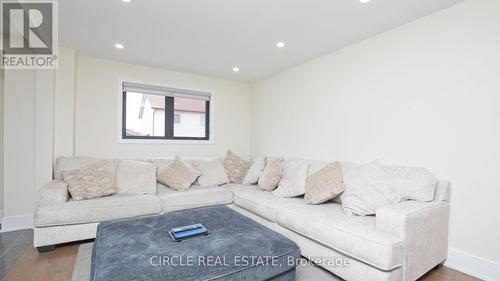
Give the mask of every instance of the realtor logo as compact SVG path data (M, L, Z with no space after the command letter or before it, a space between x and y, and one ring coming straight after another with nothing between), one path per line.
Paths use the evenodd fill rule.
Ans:
M1 28L3 34L1 45L2 50L1 63L2 67L8 69L57 69L57 4L55 0L49 1L23 1L5 0L1 2L2 13Z

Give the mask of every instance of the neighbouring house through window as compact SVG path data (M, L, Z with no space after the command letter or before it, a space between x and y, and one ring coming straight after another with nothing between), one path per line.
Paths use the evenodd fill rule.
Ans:
M123 94L122 103L122 139L161 139L184 140L208 140L210 135L209 114L211 93L147 85L127 82L123 82L122 89Z

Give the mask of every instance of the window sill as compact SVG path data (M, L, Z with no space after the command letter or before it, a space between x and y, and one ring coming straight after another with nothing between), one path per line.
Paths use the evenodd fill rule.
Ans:
M128 144L168 144L189 145L208 145L213 144L213 140L176 140L154 139L126 139L120 138L117 143Z

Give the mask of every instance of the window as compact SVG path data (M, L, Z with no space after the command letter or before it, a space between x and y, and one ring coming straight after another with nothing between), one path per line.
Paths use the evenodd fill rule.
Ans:
M210 93L179 89L146 85L134 83L124 82L122 90L122 139L156 139L179 140L209 140L209 125Z

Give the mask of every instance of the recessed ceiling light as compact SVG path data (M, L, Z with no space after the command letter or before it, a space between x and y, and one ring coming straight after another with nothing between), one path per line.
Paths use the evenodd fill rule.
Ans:
M276 47L281 48L285 47L285 43L283 42L277 42L276 45Z
M239 72L239 68L237 67L233 67L233 72Z
M132 2L131 1L131 0L121 0L126 3Z
M365 4L370 2L370 0L360 0L360 4L361 3Z
M116 43L115 46L117 49L123 49L124 47L124 45L120 43Z

